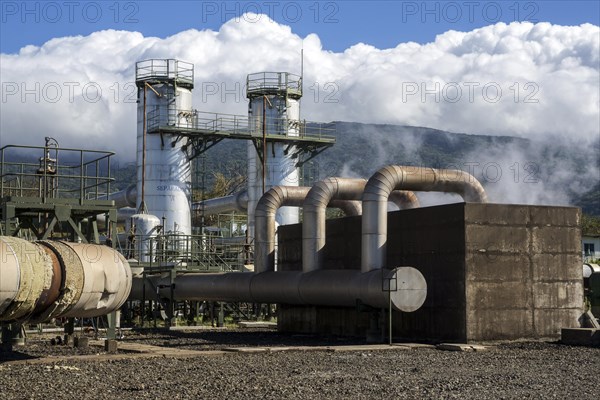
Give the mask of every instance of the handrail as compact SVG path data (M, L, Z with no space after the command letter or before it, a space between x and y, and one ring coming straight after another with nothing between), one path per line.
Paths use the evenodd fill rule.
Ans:
M246 86L248 94L258 92L273 90L294 92L300 95L302 94L302 76L297 75L286 72L261 72L259 73L254 73L247 75Z
M48 157L49 147L39 146L9 145L0 148L0 197L11 196L19 196L38 197L44 199L49 198L74 197L82 200L91 198L98 199L101 192L110 192L110 184L116 180L110 176L110 158L116 153L108 151L92 150L52 147L52 151L61 155L62 163ZM42 155L37 163L30 161L40 153L36 154L30 150L40 150ZM72 160L67 163L63 160ZM17 161L20 157L23 161Z
M129 257L140 259L146 258L149 260L148 271L157 271L177 265L181 265L194 270L203 269L208 270L216 268L224 270L242 269L241 256L245 250L246 243L225 243L222 238L217 238L206 235L183 235L176 233L168 233L154 237L139 235L131 235L127 251ZM135 241L140 241L146 244L139 246L133 245Z
M306 139L331 140L335 139L336 128L334 123L322 123L282 118L268 118L264 127L259 116L251 117L240 115L207 112L196 110L175 109L164 106L154 108L147 113L148 133L161 129L168 128L203 132L233 134L251 137L261 137L265 127L267 136L279 135L291 138L295 137Z
M155 78L156 79L172 79L190 83L194 83L194 65L190 63L173 59L150 59L137 62L136 65L136 81Z

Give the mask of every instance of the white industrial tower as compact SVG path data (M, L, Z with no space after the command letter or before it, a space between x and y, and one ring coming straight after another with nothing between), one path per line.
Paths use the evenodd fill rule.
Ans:
M194 85L193 64L171 59L155 59L137 62L136 67L136 83L138 90L137 125L137 197L136 206L142 211L162 219L165 232L175 232L185 235L191 235L191 215L190 211L191 179L190 162L184 150L187 143L187 138L164 132L157 134L147 134L150 129L160 126L177 126L181 120L187 120L192 110L192 90Z
M300 99L302 95L302 80L300 76L284 72L261 72L247 75L247 96L249 100L248 118L249 130L256 136L262 136L263 140L258 140L248 143L248 223L250 236L254 238L254 212L259 199L270 188L277 185L298 186L299 180L296 149L292 142L284 139L292 140L301 136L300 107ZM299 223L299 210L295 207L282 207L277 211L276 222L280 225Z

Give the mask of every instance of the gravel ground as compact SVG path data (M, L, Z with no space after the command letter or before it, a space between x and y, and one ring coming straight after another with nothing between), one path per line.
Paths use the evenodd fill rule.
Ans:
M133 359L101 361L57 361L47 364L13 365L0 361L0 399L65 399L82 398L115 399L248 399L252 398L285 399L458 398L496 399L509 398L556 398L599 399L600 395L600 348L572 347L540 342L520 342L498 345L485 352L452 352L423 348L401 351L328 352L324 351L247 354L234 353L217 356L180 359L173 358ZM128 333L126 340L139 343L171 346L183 349L204 350L235 346L350 344L348 340L325 339L325 343L311 336L287 336L264 330L253 331L173 333L146 332L143 337L137 332ZM20 357L50 354L78 354L81 350L63 346L49 346L47 338L32 338ZM96 348L87 350L93 354L99 352Z
M247 347L252 346L256 347L291 346L320 346L364 344L364 340L357 338L281 334L272 328L265 328L259 329L253 328L251 329L232 329L222 330L188 331L142 330L127 332L124 341L151 345L193 350L217 350L229 347Z

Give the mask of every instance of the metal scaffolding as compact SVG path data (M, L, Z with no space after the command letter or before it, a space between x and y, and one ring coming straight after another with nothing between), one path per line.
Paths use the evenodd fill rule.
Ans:
M110 225L109 236L116 235L116 211L113 201L106 199L114 180L110 174L112 152L78 149L60 148L54 139L47 138L45 146L28 146L8 145L0 149L0 197L1 201L0 214L0 234L10 236L34 237L40 240L56 237L77 241L99 243L99 237L96 219L98 215L105 214Z

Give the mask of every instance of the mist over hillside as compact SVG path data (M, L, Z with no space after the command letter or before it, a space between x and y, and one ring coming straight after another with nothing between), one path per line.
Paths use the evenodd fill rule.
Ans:
M356 177L367 178L382 166L393 164L464 170L474 175L487 189L491 202L525 204L570 205L582 207L585 213L600 216L600 141L595 141L592 146L581 147L574 143L559 142L550 140L543 142L508 136L495 136L454 133L430 128L394 125L368 124L337 121L336 126L336 143L303 166L304 185L309 185L316 180L329 176ZM247 141L225 140L205 153L205 159L200 158L195 161L195 175L199 181L202 177L202 170L206 171L204 185L208 190L213 182L215 171L226 174L245 173L246 165ZM119 166L115 172L118 180L117 187L121 188L135 180L135 168L130 164ZM434 195L421 193L423 205L428 205L451 201L459 201L458 197Z

